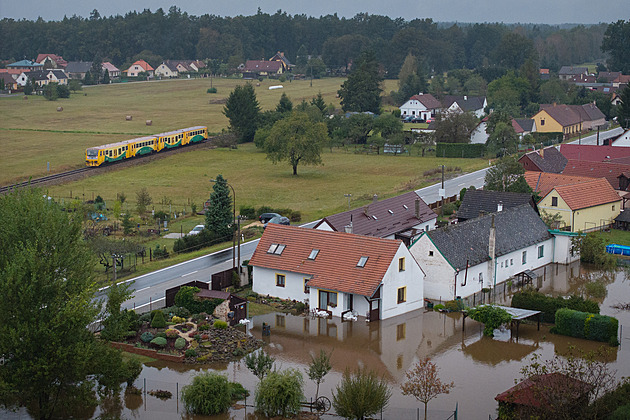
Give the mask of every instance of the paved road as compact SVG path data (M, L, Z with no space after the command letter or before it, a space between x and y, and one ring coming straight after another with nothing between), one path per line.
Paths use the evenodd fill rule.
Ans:
M599 144L602 145L604 140L611 137L617 136L623 133L624 131L620 126L611 130L604 132L600 132L599 139ZM593 134L577 140L568 143L572 144L593 145L597 145L597 134Z
M448 197L458 194L462 188L473 185L477 188L483 187L486 172L488 168L485 168L471 173L461 175L457 177L445 181L445 196ZM433 203L439 201L439 190L441 187L441 182L418 190L415 190L427 204Z

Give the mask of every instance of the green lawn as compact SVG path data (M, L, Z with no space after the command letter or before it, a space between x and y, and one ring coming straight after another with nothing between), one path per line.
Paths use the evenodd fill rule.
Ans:
M614 244L630 246L630 231L626 231L614 229L611 229L610 232L597 232L597 234L603 238L607 244Z

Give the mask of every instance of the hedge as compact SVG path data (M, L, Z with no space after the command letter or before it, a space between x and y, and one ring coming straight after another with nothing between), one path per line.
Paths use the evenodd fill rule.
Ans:
M556 311L562 308L566 308L589 313L599 314L600 310L597 302L590 300L586 300L579 296L572 295L568 298L558 297L551 297L535 291L524 291L513 294L511 307L533 310L537 310L543 312L543 322L554 323Z
M436 157L459 158L475 158L484 157L486 150L485 144L450 143L437 143L436 152Z
M556 325L552 330L552 332L559 334L596 341L607 342L613 345L618 345L618 320L612 317L577 311L565 308L561 308L556 313Z
M239 214L246 217L249 220L257 220L260 215L264 213L277 213L290 219L291 222L301 222L301 212L299 211L287 208L274 208L267 206L263 206L256 208L252 206L244 205L239 207Z

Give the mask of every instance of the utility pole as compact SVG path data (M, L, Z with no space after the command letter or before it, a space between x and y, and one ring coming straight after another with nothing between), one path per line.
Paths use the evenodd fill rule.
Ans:
M441 217L443 217L443 210L445 194L444 179L444 170L445 166L443 165L441 165L442 173L441 185L440 194L440 199L441 205L440 207Z
M350 205L350 199L352 196L352 194L348 193L349 194L345 194L343 195L347 198L348 202L348 208L349 212L351 210Z

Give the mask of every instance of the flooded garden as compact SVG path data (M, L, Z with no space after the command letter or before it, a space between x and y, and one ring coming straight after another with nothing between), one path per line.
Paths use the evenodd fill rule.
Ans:
M596 300L600 305L600 314L616 317L621 327L620 346L611 347L604 343L551 334L549 324L542 324L539 331L536 322L521 324L517 339L515 330L506 329L496 330L494 338L483 337L483 325L468 318L464 321L462 313L445 313L427 310L370 323L362 319L343 322L337 318L328 319L309 316L296 316L277 312L253 317L250 323L242 327L249 334L266 342L265 349L274 359L278 369L295 368L305 373L312 356L323 350L331 354L332 369L320 386L318 393L331 399L336 386L340 383L344 370L365 367L375 370L390 383L392 394L388 407L376 418L392 419L422 419L423 407L412 397L403 395L400 389L406 373L417 360L428 357L438 366L441 380L455 384L449 395L440 395L429 403L429 418L447 420L457 408L459 419L494 419L497 415L496 395L514 386L516 379L521 379L520 371L536 353L543 360L552 359L556 354L565 355L571 347L587 351L596 350L603 346L610 349L610 365L618 378L630 376L630 311L620 307L630 301L630 277L623 268L611 273L590 270L576 263L569 266L551 265L537 270L539 291L557 296L579 295ZM176 418L197 419L254 419L253 396L258 380L247 368L243 359L227 363L196 365L159 361L146 364L134 386L145 391L139 395L123 394L118 404L102 405L93 413L86 413L86 418L97 417L159 420ZM228 376L229 381L239 382L250 391L250 396L223 415L210 417L186 414L179 396L182 386L189 384L195 374L205 370L214 370ZM314 397L316 385L304 374L304 393L307 399ZM496 303L509 304L509 288L496 295ZM171 398L161 399L147 392L164 390L173 393ZM25 411L6 413L9 418L30 418ZM263 335L263 323L271 327L269 335ZM329 413L322 418L336 418Z

